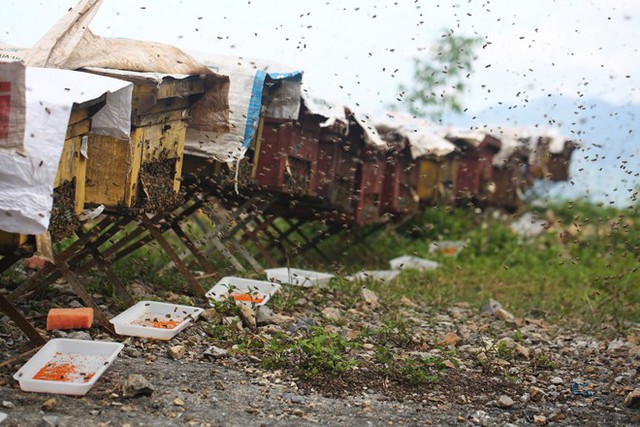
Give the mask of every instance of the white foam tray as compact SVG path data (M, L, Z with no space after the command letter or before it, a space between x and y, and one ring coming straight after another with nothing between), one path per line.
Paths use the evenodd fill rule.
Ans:
M113 324L117 334L122 335L141 337L162 340L170 340L187 327L191 321L195 321L204 310L202 308L152 301L141 301L136 304L109 321ZM164 321L174 321L179 323L172 328L160 328L151 326L151 322L161 322Z
M334 275L326 273L294 268L283 267L277 268L266 269L267 279L272 282L276 282L280 283L306 287L317 286L321 287L326 285Z
M253 296L264 299L259 303L237 301L237 303L244 303L257 306L266 304L272 295L280 289L280 284L264 281L229 276L223 278L211 289L207 292L206 297L215 301L224 301L228 299L232 293L236 292L243 293L247 293Z
M429 260L414 256L406 255L389 260L390 267L394 270L413 269L424 270L432 270L438 268L440 264L434 261Z
M439 242L432 242L429 246L429 253L439 254L446 256L457 256L460 251L465 247L465 243L462 241L441 241Z
M52 393L72 395L85 395L112 363L124 346L120 343L69 339L52 339L46 344L24 365L14 374L13 378L18 381L21 389L28 392ZM72 364L77 368L64 380L53 380L33 379L49 363L62 364ZM85 378L91 374L90 380Z
M345 277L349 280L364 281L370 280L385 281L391 281L395 279L400 272L399 270L366 270L357 273L353 275Z

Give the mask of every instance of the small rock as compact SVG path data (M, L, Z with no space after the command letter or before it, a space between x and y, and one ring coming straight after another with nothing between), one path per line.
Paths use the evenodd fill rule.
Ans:
M607 349L608 352L615 352L625 347L626 344L624 340L623 340L619 338L618 339L611 341L608 346Z
M226 357L228 354L227 350L221 348L216 346L211 346L203 352L203 356L209 357L215 359L223 357Z
M294 301L294 305L299 307L302 306L306 305L308 301L307 300L307 299L302 297L300 298L299 298Z
M520 344L516 344L514 351L517 356L520 356L526 359L529 359L530 355L530 350L526 347Z
M531 400L536 401L538 401L543 398L546 394L542 389L538 387L533 386L529 388L529 393L531 397Z
M256 313L256 322L258 326L273 324L276 323L273 321L275 314L267 305L257 306Z
M497 310L502 309L502 305L497 301L493 299L490 299L489 301L482 305L480 309L480 313L485 313L494 314Z
M376 307L379 306L379 299L375 292L367 288L362 287L359 292L359 296L363 299L365 303L371 305L372 307Z
M53 397L44 401L41 406L41 409L45 411L50 411L52 410L58 405L59 401L54 397Z
M498 407L505 409L512 407L515 403L513 399L506 395L501 395L498 399L496 403Z
M632 408L636 408L636 409L640 408L640 388L636 388L626 396L624 403L626 407Z
M91 341L92 339L90 335L87 331L72 331L67 334L68 338L73 339L82 340L86 340Z
M534 421L535 425L539 426L543 426L547 424L547 420L546 416L542 415L534 415Z
M563 384L563 382L562 378L558 377L553 377L550 379L550 383L554 385L559 385Z
M224 318L222 324L225 325L229 326L236 329L241 332L243 330L242 321L239 316L230 316Z
M122 393L123 397L127 398L141 396L149 396L153 393L154 389L147 379L141 375L137 374L130 374L127 379L123 385L122 389Z
M340 310L334 307L327 307L321 311L322 314L324 318L330 321L336 322L340 320L342 316L341 315Z
M101 411L96 409L90 411L90 415L95 416L96 416L100 415Z
M290 393L284 393L283 396L285 400L288 400L294 403L300 404L305 403L306 399L302 396Z
M56 416L44 416L41 420L39 424L39 427L58 427L59 425L59 418Z
M184 357L184 356L186 352L186 347L182 345L177 345L168 348L168 353L170 357L174 360L178 360Z
M440 340L444 346L456 346L461 340L462 342L462 338L454 332L448 332L448 333L442 336L441 336Z
M85 307L79 302L80 301L74 300L70 302L66 305L70 308L81 308Z
M311 327L318 326L317 322L312 318L310 317L304 317L295 322L295 323L288 328L287 327L287 332L292 333L294 333L301 329L307 329Z
M8 409L13 409L15 408L15 404L13 402L9 401L2 401L2 407Z
M186 404L185 403L181 398L177 398L171 403L176 406L182 407Z
M366 350L372 350L376 347L373 344L369 343L364 343L363 345L362 343L362 348Z
M221 318L218 312L213 308L208 308L203 311L200 315L200 317L206 321L210 322L213 321L218 321L218 323L221 319Z
M237 306L239 310L240 316L244 325L254 331L257 327L256 312L249 304L239 303Z
M494 316L503 321L507 322L511 322L515 320L515 316L509 312L504 309L500 308L494 312Z

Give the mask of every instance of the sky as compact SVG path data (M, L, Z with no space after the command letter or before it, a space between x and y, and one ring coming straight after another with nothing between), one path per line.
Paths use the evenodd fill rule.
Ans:
M266 59L304 70L304 85L318 95L345 103L355 109L371 112L380 111L396 101L399 83L411 84L413 57L426 57L434 41L446 31L482 38L486 43L477 53L476 71L469 79L469 91L463 99L470 112L479 111L497 103L521 104L551 94L573 97L599 97L616 104L640 101L640 2L633 0L547 0L525 1L499 0L433 1L393 0L306 0L221 0L105 0L90 28L98 35L159 41L175 45L183 49L227 55ZM0 21L0 43L30 47L70 7L76 4L76 0L3 0Z
M481 124L472 120L474 115L488 110L513 111L533 104L547 108L541 100L551 97L577 101L571 107L577 113L583 100L602 100L610 109L640 102L640 0L470 0L460 1L392 0L180 0L105 0L89 28L98 35L165 42L187 50L254 59L259 58L302 70L304 87L316 96L343 103L353 110L378 115L397 102L400 83L411 85L413 58L427 58L435 41L446 32L481 38L484 46L476 51L475 70L468 79L467 90L462 99L472 126ZM0 43L28 47L33 45L77 0L1 0ZM634 152L634 165L640 158L639 132L625 131L625 141L606 141L601 128L584 134L585 148L607 150L607 143L617 143L617 151L608 153L622 160ZM602 198L609 199L612 185L621 178L601 168L595 174L578 161L571 164L585 191L599 191ZM637 130L639 117L611 116L616 119L603 126ZM636 176L627 188L640 187L640 179ZM616 196L616 201L626 204L626 196ZM570 126L565 126L565 133L576 135ZM611 138L618 139L621 133L611 132ZM557 111L551 114L574 117ZM587 152L580 158L591 161Z

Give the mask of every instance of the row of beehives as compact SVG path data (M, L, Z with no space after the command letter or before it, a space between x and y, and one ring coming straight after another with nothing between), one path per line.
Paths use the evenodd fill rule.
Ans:
M3 154L5 184L0 194L0 230L25 234L40 234L52 215L50 230L56 240L72 233L79 226L82 210L102 205L111 210L126 209L156 212L173 208L181 202L179 193L183 175L207 179L207 186L213 182L225 199L235 193L270 192L283 195L281 207L287 215L313 217L341 223L361 225L380 221L385 214L400 215L417 211L420 203L451 203L458 199L471 199L481 204L515 208L532 178L566 179L572 145L557 137L551 138L541 134L505 135L503 130L480 132L457 132L399 115L388 115L377 121L340 106L319 102L302 89L302 72L254 63L250 60L198 55L196 59L171 46L139 41L101 38L88 31L88 21L93 15L73 11L73 26L64 19L31 49L14 49L10 54L32 66L78 70L127 82L132 91L127 106L103 118L114 91L109 89L74 102L63 139L52 133L45 142L52 147L44 161L39 150L43 137L22 129L24 146ZM50 194L49 187L56 189L52 211L49 198L29 206L30 194L22 189L29 186ZM47 93L56 91L74 92L75 84L68 74L66 79L49 78ZM78 43L62 48L50 45L52 40ZM48 126L47 116L40 114L37 130ZM110 131L124 128L130 131L130 138ZM31 89L25 97L38 108ZM35 165L48 171L42 176L32 170ZM77 38L56 37L74 30ZM60 164L51 163L57 152ZM21 166L10 171L12 161ZM8 123L9 138L15 129ZM50 115L53 108L43 108Z

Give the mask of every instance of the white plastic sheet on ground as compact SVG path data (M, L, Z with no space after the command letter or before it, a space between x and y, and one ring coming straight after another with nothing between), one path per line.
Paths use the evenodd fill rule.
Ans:
M188 127L185 152L197 156L211 158L224 162L234 162L243 157L255 136L261 114L266 117L297 120L299 116L302 72L280 65L242 58L234 58L195 52L191 54L218 74L228 75L230 79L229 94L229 132L212 132L199 130ZM267 99L263 97L265 85L273 84Z
M414 159L419 158L424 156L443 157L455 151L456 146L446 139L447 128L435 124L427 120L415 117L406 113L396 112L388 112L376 118L376 125L384 128L393 130L409 140L411 154Z
M86 102L100 97L106 93L106 104L92 119L92 132L123 138L127 138L130 131L131 98L133 87L131 83L111 78L73 71L27 67L25 76L26 84L26 118L22 153L15 150L0 150L0 230L25 234L42 234L48 229L53 199L53 186L65 140L68 123L73 104Z

